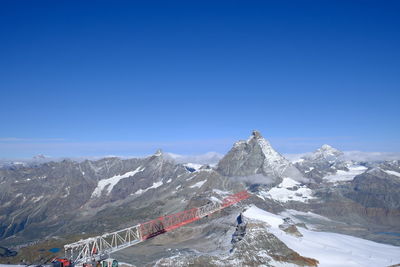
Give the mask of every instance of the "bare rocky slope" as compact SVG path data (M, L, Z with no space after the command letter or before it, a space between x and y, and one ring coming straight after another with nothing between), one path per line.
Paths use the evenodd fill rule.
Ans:
M121 228L220 199L229 194L246 189L252 193L252 198L207 218L114 254L117 259L139 266L231 266L235 264L246 266L278 266L280 262L302 266L317 266L318 260L291 249L263 223L244 219L240 214L251 205L284 217L288 223L281 225L288 233L296 235L297 228L310 226L314 229L352 235L383 243L399 245L400 221L400 161L370 163L344 160L340 151L326 145L293 164L280 154L255 130L248 140L236 142L231 149L219 162L214 169L206 165L196 169L182 163L177 163L160 150L150 157L133 159L107 158L99 160L48 162L32 166L7 166L0 169L0 246L18 250L18 255L9 255L0 258L0 262L16 262L22 260L38 263L46 261L46 257L34 258L25 256L28 249L35 250L44 241L60 247L67 242Z

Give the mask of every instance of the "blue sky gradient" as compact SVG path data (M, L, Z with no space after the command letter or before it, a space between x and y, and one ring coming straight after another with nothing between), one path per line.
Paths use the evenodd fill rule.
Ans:
M211 151L226 152L235 140L247 138L253 129L258 129L282 153L310 152L326 142L343 150L383 151L400 152L400 1L0 1L0 157L28 157L41 153L54 156L139 155L152 153L158 147L176 153L193 154Z

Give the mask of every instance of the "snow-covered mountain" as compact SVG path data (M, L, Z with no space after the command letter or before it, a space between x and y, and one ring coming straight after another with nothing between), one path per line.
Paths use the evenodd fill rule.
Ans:
M139 266L186 266L192 264L199 266L328 266L333 258L346 266L364 266L366 256L374 266L385 266L400 263L398 258L400 241L400 160L378 163L360 162L343 157L341 151L325 145L293 164L278 152L255 130L247 140L236 142L228 153L214 166L194 158L185 158L158 151L149 157L124 159L111 157L96 160L45 162L41 164L0 168L0 246L11 248L39 242L42 247L47 241L53 248L85 236L95 235L143 222L165 214L177 212L214 201L219 201L227 195L246 189L252 193L252 198L199 221L115 254L116 259ZM24 257L33 263L41 263L41 258L31 258L35 254L19 251L19 256L0 260L18 262ZM218 158L217 154L210 154L202 158L208 160ZM40 249L32 245L32 251ZM376 241L387 245L371 242Z
M324 144L312 154L311 155L307 157L307 156L304 158L311 160L317 161L319 160L336 161L338 158L339 157L343 155L343 152L340 151L330 146L331 145Z
M252 176L260 174L266 177L265 179L266 183L273 183L280 182L283 177L290 177L295 180L300 181L307 181L295 166L289 161L275 150L272 147L268 141L262 137L258 131L254 131L247 141L239 141L235 143L233 147L218 163L217 169L222 175L233 177L241 177Z
M356 176L366 171L367 167L357 162L350 160L345 160L344 153L326 144L321 147L312 153L304 156L299 160L296 161L294 165L303 173L303 175L313 180L318 183L323 182L330 182L351 181Z

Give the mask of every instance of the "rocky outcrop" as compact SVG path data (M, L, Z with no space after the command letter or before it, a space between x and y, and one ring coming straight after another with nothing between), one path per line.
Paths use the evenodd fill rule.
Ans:
M287 233L292 235L296 237L302 237L302 234L298 231L297 227L294 222L293 222L291 218L284 218L284 223L280 225L279 226L280 229Z
M155 266L272 266L277 266L277 264L292 264L296 266L317 266L319 262L315 259L304 257L289 248L273 234L268 231L268 227L264 223L252 221L248 221L244 216L239 215L236 220L237 224L236 229L232 236L232 248L228 251L223 252L218 256L210 254L203 254L199 255L195 253L188 255L181 255L178 257L174 256L162 259L156 262Z
M4 247L1 247L0 245L0 258L12 257L17 255L17 252L15 251L10 250Z

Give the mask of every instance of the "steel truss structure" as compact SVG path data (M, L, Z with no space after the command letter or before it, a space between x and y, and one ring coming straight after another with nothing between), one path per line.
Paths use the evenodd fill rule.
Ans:
M212 202L203 206L169 215L163 216L153 220L117 231L86 239L70 244L65 245L64 248L66 257L76 264L80 264L103 260L107 258L112 253L131 246L161 234L195 221L246 199L250 196L247 191L243 191L224 198L221 202Z

